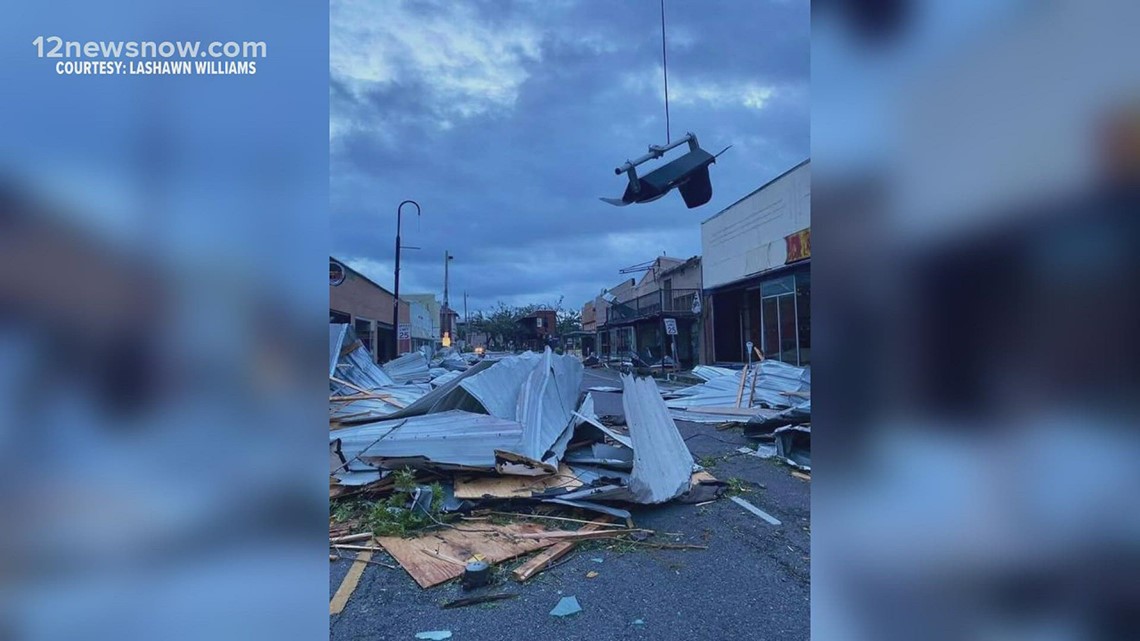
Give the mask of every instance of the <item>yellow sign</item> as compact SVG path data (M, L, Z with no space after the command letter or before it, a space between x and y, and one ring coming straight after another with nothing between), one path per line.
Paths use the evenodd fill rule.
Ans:
M450 347L452 343L449 333L445 331L441 341L443 347Z
M810 239L810 227L785 237L786 245L786 264L810 258L811 254Z

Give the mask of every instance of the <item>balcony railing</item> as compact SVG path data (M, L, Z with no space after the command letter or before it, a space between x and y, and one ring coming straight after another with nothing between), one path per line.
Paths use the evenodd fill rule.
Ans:
M607 322L625 321L653 316L661 313L672 314L692 313L694 298L699 295L699 289L672 289L653 292L625 301L616 301L607 307L606 318Z

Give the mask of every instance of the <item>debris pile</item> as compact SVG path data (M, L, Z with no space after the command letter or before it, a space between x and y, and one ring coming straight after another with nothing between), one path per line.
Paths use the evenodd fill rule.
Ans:
M739 370L709 366L696 366L691 373L706 382L675 391L667 396L666 404L675 419L703 423L717 423L727 425L742 424L746 435L770 443L774 443L776 455L795 468L810 471L810 424L811 420L810 369L771 360L761 360L750 367Z
M629 512L622 504L660 504L698 491L703 497L724 487L695 463L653 378L621 377L625 425L605 425L596 415L591 394L582 395L583 364L576 357L555 355L551 350L479 359L448 350L433 356L418 351L379 367L347 326L333 326L330 336L330 499L354 522L378 535L366 551L384 549L425 588L460 577L474 564L470 551L477 550L492 564L542 549L541 553L515 570L514 577L521 582L546 567L580 540L653 534L633 528ZM542 512L543 522L574 523L579 529L551 530L536 522L460 524L455 519L480 520L472 511L508 508L514 520L538 515L517 512ZM590 521L553 515L555 509L575 508L599 514ZM674 544L637 541L641 545L678 547ZM432 378L432 366L439 366L447 371ZM406 534L429 531L416 538L400 538ZM340 543L333 549L357 549Z

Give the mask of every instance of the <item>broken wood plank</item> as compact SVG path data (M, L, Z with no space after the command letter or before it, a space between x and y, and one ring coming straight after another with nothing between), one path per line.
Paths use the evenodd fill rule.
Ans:
M348 571L330 602L330 615L338 614L342 612L356 587L373 554L371 550L359 552L355 561Z
M791 475L802 480L810 482L811 480L811 476L802 472L798 471L791 471Z
M624 542L626 543L659 549L683 550L688 549L704 550L708 549L708 545L670 543L646 542L633 540L629 540Z
M690 479L690 488L694 487L703 483L715 483L720 482L710 473L704 470L693 473Z
M377 540L383 547L421 587L428 588L462 576L464 566L453 561L460 559L468 559L478 553L483 554L489 564L495 564L551 545L552 541L522 537L546 532L543 527L534 523L518 523L506 525L489 525L479 530L464 530L451 528L433 531L415 538L407 539L396 537L378 537ZM445 561L441 556L451 559Z
M336 544L343 543L349 543L371 539L374 535L370 532L366 533L363 533L337 537L330 539L330 543Z
M545 569L552 563L563 557L572 550L576 543L572 541L562 541L548 548L512 571L512 575L516 581L525 581ZM581 528L578 532L585 532L602 530L614 519L609 516L602 516Z
M382 551L385 548L373 546L366 546L346 544L330 544L330 547L340 550L340 549L358 551Z
M523 538L536 539L584 540L622 536L634 533L641 532L653 534L653 530L635 529L622 529L618 530L601 530L585 532L581 530L575 531L556 531L534 534L523 534L518 536Z
M350 388L362 393L366 394L370 393L369 390L360 387L349 382L334 376L330 376L330 380L339 384Z
M521 518L546 519L583 524L600 524L596 519L592 521L587 520L545 515L533 514L523 514L507 512L491 511L490 514L518 517ZM620 528L625 527L620 524L614 523L600 523L605 527ZM709 474L709 479L713 478Z
M735 404L736 408L740 408L742 400L745 383L749 369L750 368L746 367L742 369L740 382Z
M576 478L569 466L564 463L559 466L557 473L537 477L529 476L489 476L467 477L456 479L454 486L454 496L458 499L476 500L486 498L528 498L536 494L541 494L556 488L575 489L582 486L582 482Z

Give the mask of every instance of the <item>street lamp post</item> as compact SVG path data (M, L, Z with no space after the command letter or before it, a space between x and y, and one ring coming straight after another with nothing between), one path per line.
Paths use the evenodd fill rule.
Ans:
M420 205L413 200L405 200L398 205L397 212L397 227L395 257L394 282L394 297L393 320L392 358L398 357L399 311L399 284L400 268L401 246L401 213L403 205L410 204L415 205L417 216L421 215Z

